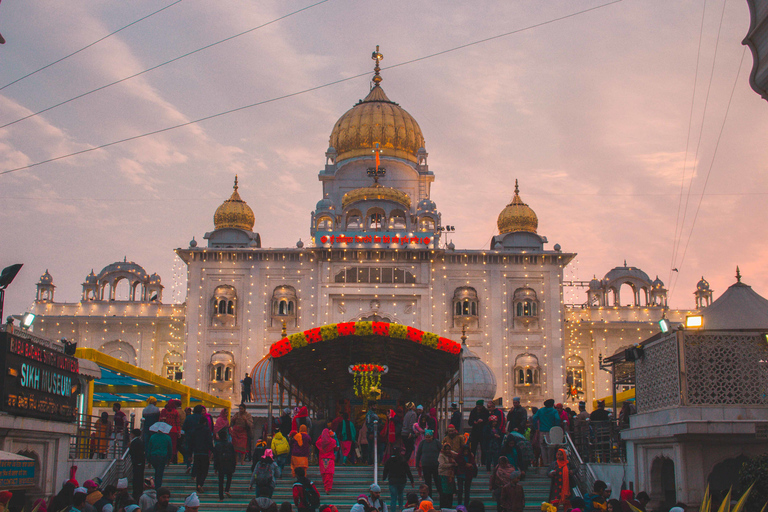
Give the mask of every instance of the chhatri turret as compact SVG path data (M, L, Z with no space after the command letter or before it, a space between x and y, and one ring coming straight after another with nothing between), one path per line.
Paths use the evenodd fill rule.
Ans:
M525 251L544 251L543 246L547 241L546 237L541 236L537 233L538 225L538 218L534 210L521 199L518 180L516 178L513 199L500 213L497 220L498 234L491 239L491 250ZM555 246L555 250L559 250L559 246Z
M260 234L253 232L255 216L252 210L246 202L242 200L238 191L238 178L236 174L234 182L233 191L229 199L225 200L217 209L214 215L214 231L205 234L204 238L208 240L208 247L220 248L225 247L261 247ZM192 247L198 245L193 240Z

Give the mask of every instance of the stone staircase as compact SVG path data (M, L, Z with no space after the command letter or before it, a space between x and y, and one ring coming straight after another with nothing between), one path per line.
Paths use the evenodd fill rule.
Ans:
M309 467L308 476L315 484L320 494L322 504L333 504L342 512L348 511L361 493L366 495L373 478L373 466L337 466L334 481L334 486L330 496L325 493L318 467L314 465ZM255 497L255 491L248 491L250 475L250 463L238 466L233 478L230 492L233 497L218 501L218 478L211 467L203 492L200 496L200 512L244 512L251 499ZM163 485L171 490L171 504L181 505L187 495L196 490L195 481L186 472L183 463L166 467ZM550 484L550 478L536 472L536 468L531 468L522 484L525 490L526 504L526 512L539 511L541 503L547 500ZM473 480L471 498L483 500L487 512L495 512L496 504L488 488L489 474L484 468L480 468L478 477ZM292 485L295 481L290 475L290 468L286 466L286 474L278 482L272 498L279 505L286 500L293 504ZM387 482L381 479L382 471L380 467L379 474L379 484L382 488L382 498L389 504L390 497ZM413 489L409 482L404 493L416 492L421 481L415 473L416 485ZM154 470L148 469L147 476L154 476ZM437 508L438 498L435 492L433 497ZM454 495L454 508L457 499Z

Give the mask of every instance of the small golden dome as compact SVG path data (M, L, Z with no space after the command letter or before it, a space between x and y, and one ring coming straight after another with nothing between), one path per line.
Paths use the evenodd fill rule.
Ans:
M519 195L518 181L516 179L515 190L515 194L511 203L504 208L498 218L497 223L500 234L523 231L527 232L536 233L538 225L538 219L535 213L527 204L523 203Z
M410 209L411 201L408 194L397 189L383 186L379 184L375 184L371 186L355 189L345 194L342 199L342 208L345 208L349 205L362 200L383 200L392 201L403 205L406 209Z
M412 116L396 103L389 100L380 85L381 79L378 63L383 57L377 50L372 57L376 60L375 74L373 81L374 85L367 96L339 118L332 131L329 145L335 149L338 155L336 161L359 156L371 156L376 143L380 143L380 154L405 159L417 163L417 153L420 148L425 147L424 137L418 124Z
M255 223L255 217L251 208L240 197L238 191L238 181L236 176L231 197L218 207L214 215L214 221L215 229L232 228L242 229L248 231L252 231Z

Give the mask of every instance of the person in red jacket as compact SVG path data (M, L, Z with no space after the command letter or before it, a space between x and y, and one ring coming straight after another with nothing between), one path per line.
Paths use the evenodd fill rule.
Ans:
M295 504L299 512L311 512L317 509L319 505L319 493L313 482L306 478L305 468L301 467L296 467L295 472L297 480L293 485L292 491Z

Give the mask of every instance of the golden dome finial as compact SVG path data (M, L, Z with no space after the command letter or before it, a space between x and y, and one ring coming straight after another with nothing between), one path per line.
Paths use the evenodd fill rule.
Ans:
M230 228L236 228L248 231L252 231L255 223L255 217L253 212L246 202L242 200L238 192L238 176L236 175L234 180L233 191L229 199L219 206L214 215L214 221L215 229Z
M382 80L380 62L384 58L377 46L371 57L375 61L374 74L368 95L339 118L330 135L329 146L335 150L337 163L353 157L370 156L378 141L381 156L401 158L418 164L418 151L426 146L423 134L416 120L404 109L388 98L380 84Z
M379 51L379 45L376 45L376 50L372 54L372 58L375 62L374 72L375 72L373 79L374 85L377 85L383 80L380 74L381 69L379 65L380 61L383 59L383 55Z
M511 202L502 211L498 217L497 224L500 234L522 231L537 233L538 219L534 211L526 204L521 199L519 193L519 184L516 178L515 185L515 192Z

